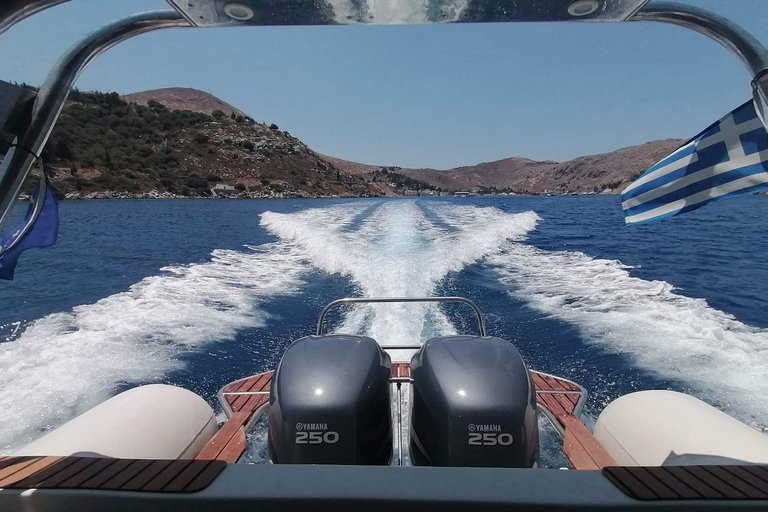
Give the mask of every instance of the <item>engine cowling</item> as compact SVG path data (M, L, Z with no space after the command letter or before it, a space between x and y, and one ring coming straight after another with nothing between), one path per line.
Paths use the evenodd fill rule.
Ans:
M327 335L301 338L288 347L275 373L271 384L268 440L271 461L275 463L318 464L359 464L372 465L389 463L392 451L391 407L388 381L390 372L390 358L373 339L361 336L345 335Z
M533 467L537 464L539 449L535 388L529 371L521 355L513 345L499 338L468 336L447 336L428 340L412 358L413 398L411 416L411 450L414 463L418 465L473 467Z

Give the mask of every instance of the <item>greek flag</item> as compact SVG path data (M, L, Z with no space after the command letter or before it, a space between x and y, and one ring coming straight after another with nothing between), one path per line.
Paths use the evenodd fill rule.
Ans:
M10 232L0 240L0 280L13 280L15 270L20 254L28 249L48 247L55 243L58 235L58 207L53 190L49 187L48 180L44 172L41 172L41 176L33 192L32 203L28 208L24 222L17 228Z
M768 189L768 134L757 116L753 103L749 101L706 129L692 140L652 167L622 192L621 199L627 225L652 222L687 212L717 201Z

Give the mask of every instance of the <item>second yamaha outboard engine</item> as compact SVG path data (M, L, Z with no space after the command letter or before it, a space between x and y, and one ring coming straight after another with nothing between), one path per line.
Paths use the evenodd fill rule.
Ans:
M513 345L499 338L468 336L447 336L428 340L412 359L413 397L411 423L411 449L415 465L479 467L509 467L530 468L537 464L539 448L535 388L524 360Z
M389 390L390 358L373 339L361 336L345 335L327 335L301 338L289 346L274 374L270 395L270 400L268 441L271 461L275 463L316 464L362 464L369 465L389 463L392 451L391 407Z

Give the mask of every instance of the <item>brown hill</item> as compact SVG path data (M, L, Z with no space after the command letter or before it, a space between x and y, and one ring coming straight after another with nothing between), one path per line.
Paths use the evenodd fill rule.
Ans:
M297 139L274 125L268 126L236 113L234 119L221 107L226 104L205 93L198 92L185 96L184 110L168 108L161 100L169 101L167 96L146 93L147 105L127 102L115 93L91 93L73 91L45 149L45 160L58 169L53 181L59 194L68 198L134 197L208 197L212 195L236 195L245 197L353 197L385 195L387 191L363 176L338 169Z
M275 126L257 123L240 110L208 93L189 88L171 88L140 92L120 98L117 94L85 93L74 91L46 149L46 160L62 169L55 181L61 193L70 197L103 197L107 194L209 196L217 181L238 187L236 194L254 197L276 196L370 196L389 195L433 187L449 191L470 190L476 188L534 194L616 193L639 174L679 146L682 141L676 139L660 140L603 154L580 157L566 162L538 161L516 157L446 170L424 169L405 169L357 163L316 153L299 140Z
M123 97L125 101L146 106L148 101L153 100L162 104L170 110L187 110L211 115L215 110L220 110L228 115L234 114L238 116L249 117L243 111L209 93L191 88L176 87L151 90L129 94Z
M685 141L681 139L665 139L625 148L609 153L579 157L566 162L536 161L516 157L446 170L422 169L401 169L402 174L450 191L469 190L479 187L506 189L519 193L534 194L547 194L617 193L644 171L680 146Z

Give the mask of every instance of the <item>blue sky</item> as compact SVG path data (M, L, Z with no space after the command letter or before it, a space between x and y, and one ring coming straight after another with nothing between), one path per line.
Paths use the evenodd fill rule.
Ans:
M652 23L596 24L565 23L375 27L271 27L216 29L176 29L147 34L124 43L98 58L80 77L78 88L126 93L171 86L195 87L212 93L249 113L257 120L280 125L321 153L366 163L412 167L447 168L514 156L555 160L608 151L660 138L692 136L750 97L749 75L738 60L704 36L676 27ZM164 0L75 0L23 22L0 37L0 79L41 84L54 61L85 32L132 12L167 8ZM723 13L768 44L768 0L698 0L689 2Z

